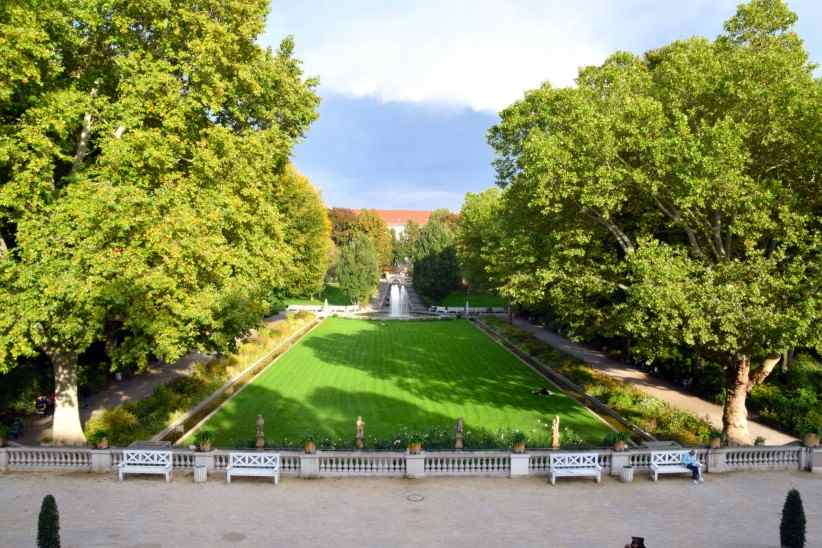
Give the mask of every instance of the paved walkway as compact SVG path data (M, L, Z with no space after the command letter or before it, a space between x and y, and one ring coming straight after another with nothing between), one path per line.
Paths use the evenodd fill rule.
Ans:
M700 417L707 417L715 428L721 429L722 421L722 407L698 397L681 391L674 385L628 365L612 360L602 353L572 342L540 326L535 325L521 318L515 318L514 323L517 327L522 328L558 350L577 358L613 377L633 385L646 393L669 403L675 408L688 411ZM748 426L753 439L761 435L769 445L780 445L796 441L796 438L754 421L749 421Z
M800 489L807 520L807 547L822 546L822 476L801 472L709 474L704 484L696 486L686 479L665 478L656 483L640 478L628 486L606 477L600 486L589 480L561 480L552 488L544 479L432 478L421 480L377 479L305 480L284 478L277 487L264 480L242 478L227 485L214 475L207 484L192 484L191 477L178 474L170 485L161 479L136 477L119 484L112 475L20 473L0 475L0 547L9 548L34 546L37 518L43 495L53 493L59 507L62 547L155 548L216 547L303 547L332 546L336 548L389 547L479 547L622 548L632 535L645 537L648 548L777 548L779 544L779 519L786 492L791 488Z

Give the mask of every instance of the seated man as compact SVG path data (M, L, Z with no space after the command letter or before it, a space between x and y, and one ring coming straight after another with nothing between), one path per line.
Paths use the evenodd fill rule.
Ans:
M701 468L698 459L694 450L693 449L683 455L682 464L692 472L693 483L700 483L704 482L701 472Z

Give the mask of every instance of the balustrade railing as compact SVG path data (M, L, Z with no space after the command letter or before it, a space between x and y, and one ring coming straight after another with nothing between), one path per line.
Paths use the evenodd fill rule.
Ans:
M90 450L83 448L60 448L38 447L17 447L7 449L8 461L8 467L12 470L78 470L82 471L91 469Z
M401 452L324 452L308 455L295 451L281 451L281 474L290 476L317 475L325 477L374 476L402 477L407 474L412 477L427 476L494 476L521 475L524 471L511 470L511 453L496 451L426 452L416 457L413 470L408 463L412 457ZM114 471L123 459L123 448L96 450L83 448L48 447L0 447L0 471L68 470L101 472ZM812 469L821 452L798 446L764 446L714 449L696 448L699 460L705 465L708 473L742 470L787 470ZM172 450L173 468L183 471L191 471L196 463L207 463L210 470L221 471L228 467L230 450L217 450L206 453L198 453L188 450ZM609 474L613 465L631 464L636 470L649 470L651 449L631 449L620 453L604 450L598 451L598 461L605 474ZM550 455L557 452L548 450L533 450L528 453L527 475L545 475L549 473Z
M401 453L383 453L378 452L374 453L318 453L319 472L320 476L403 476L406 470L405 455Z
M488 452L476 453L458 453L426 453L424 466L425 474L435 476L439 475L448 476L477 475L481 476L490 475L508 475L510 468L510 453L492 453Z

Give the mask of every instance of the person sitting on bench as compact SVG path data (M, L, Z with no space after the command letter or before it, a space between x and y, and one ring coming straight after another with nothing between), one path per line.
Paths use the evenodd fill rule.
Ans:
M698 459L694 450L691 450L682 456L682 464L692 472L693 483L702 483L704 480L701 473L701 468Z

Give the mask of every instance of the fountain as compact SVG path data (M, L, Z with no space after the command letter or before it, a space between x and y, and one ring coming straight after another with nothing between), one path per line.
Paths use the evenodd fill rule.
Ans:
M409 311L407 295L407 291L404 285L396 284L392 284L390 290L390 317L400 317L407 316Z

